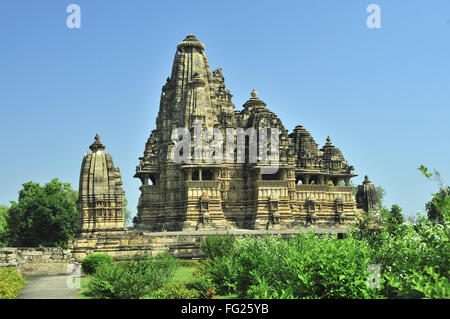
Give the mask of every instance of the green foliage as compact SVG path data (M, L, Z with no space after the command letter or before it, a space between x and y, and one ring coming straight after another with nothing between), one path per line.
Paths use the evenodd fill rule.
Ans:
M222 236L216 235L218 236L207 236L201 244L200 248L207 258L213 259L215 258L229 255L232 251L233 245L236 239L235 236L230 235L226 235Z
M385 283L382 293L386 298L449 298L450 287L448 282L449 272L448 258L449 254L449 236L448 225L434 224L423 216L419 216L417 224L389 225L389 219L385 219L385 228L362 239L370 245L372 250L372 259L374 263L380 265Z
M194 271L192 275L193 275L194 278L201 278L207 275L207 270L205 266L205 264L209 261L207 260L202 262L201 262Z
M75 236L77 228L77 211L76 206L77 192L72 189L69 183L63 183L58 181L58 179L54 179L50 182L41 187L38 183L30 182L23 184L23 189L19 191L19 197L18 202L12 202L9 211L8 222L9 245L14 246L24 246L33 247L44 246L48 247L53 246L58 246L66 248L68 239Z
M201 249L207 258L202 264L198 271L202 273L198 274L193 275L199 277L205 274L208 274L211 284L217 288L218 293L229 293L235 290L236 273L233 264L233 248L236 241L235 236L230 235L220 236L207 236L201 245Z
M18 296L21 289L26 285L26 281L16 269L12 268L5 268L0 270L0 299L14 299Z
M402 213L401 214L402 209L397 205L394 204L389 212L385 210L382 211L383 221L384 226L386 227L386 231L387 231L391 234L396 235L400 235L397 233L404 231L406 227L405 223L405 219Z
M236 240L232 248L224 246L226 253L216 252L204 261L196 276L213 284L220 293L236 292L241 298L445 298L450 299L450 266L449 261L450 251L449 238L450 211L446 206L441 194L437 194L437 203L441 203L442 223L435 223L420 214L414 223L406 222L399 206L395 205L389 210L382 208L380 217L371 212L365 213L356 219L355 228L342 239L338 239L334 236L298 235L285 239L275 236L267 236L263 238L254 238L250 237ZM380 268L378 288L371 288L368 284L370 275L367 271L369 265L376 265ZM373 227L379 224L380 219L382 227ZM222 245L209 245L217 248Z
M187 283L186 282L186 286L190 289L195 289L198 293L197 299L217 299L217 290L216 288L209 279L205 276L202 277L199 277L194 280Z
M260 239L248 238L241 241L236 245L235 257L236 261L238 294L242 297L255 298L377 298L377 290L367 286L367 266L371 264L369 246L352 237L339 239L335 236L327 236L319 237L313 234L300 234L288 239L283 239L277 236L265 237Z
M434 195L436 204L442 214L440 224L420 214L414 223L406 223L401 213L401 209L395 204L390 211L382 210L383 228L375 232L362 232L358 229L352 233L359 236L360 240L365 242L371 247L373 263L379 265L382 270L382 277L384 285L381 291L382 295L388 298L450 298L450 287L448 279L450 275L450 266L449 262L450 250L449 244L450 234L450 210L446 200L447 195L441 192ZM422 174L429 179L434 175L421 165Z
M448 220L446 223L444 218L448 218L449 213L450 209L450 186L445 186L441 179L440 174L437 170L434 170L434 174L432 173L428 173L428 169L422 165L418 168L426 178L435 180L439 186L439 193L433 194L433 198L430 202L426 203L426 208L429 220L443 224L448 224Z
M425 177L430 178L432 175L432 173L428 173L428 168L427 168L423 165L422 165L417 169L420 170Z
M105 263L113 263L114 261L113 257L110 256L104 253L95 253L90 255L89 255L85 258L84 259L82 263L82 268L85 274L93 274L99 266Z
M433 194L433 199L427 203L425 205L428 217L431 221L443 223L444 212L450 210L450 186L446 188L441 188L437 194Z
M142 297L151 295L168 282L173 276L179 261L171 256L166 252L153 257L146 257L138 255L124 260L120 262L101 264L95 273L88 286L88 295L94 298L111 299L137 299Z
M375 189L378 200L381 206L383 205L383 201L386 194L386 191L384 187L380 186L375 186Z
M209 260L205 261L204 265L207 275L213 286L217 287L217 292L220 294L228 294L236 290L237 276L234 259L235 255L230 253L229 255L225 255L219 256Z
M199 297L198 291L194 289L188 289L185 284L177 282L170 282L163 285L158 291L154 293L153 297L160 299L195 299Z
M237 292L241 298L374 298L379 297L378 290L367 286L367 266L371 264L371 251L368 244L352 237L339 240L336 236L327 236L321 237L311 234L306 235L300 234L285 240L278 236L266 236L262 238L249 237L235 241L232 249L227 248L227 254L216 253L216 256L205 261L206 276L221 294L226 293Z
M7 221L9 214L9 207L2 205L0 205L0 247L4 247L7 246L8 238L7 225Z

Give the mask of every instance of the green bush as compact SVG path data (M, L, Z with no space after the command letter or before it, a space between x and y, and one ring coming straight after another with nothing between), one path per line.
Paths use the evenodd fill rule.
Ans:
M417 224L402 224L400 230L395 232L389 232L393 227L388 224L382 232L361 239L372 244L372 260L381 266L386 283L382 293L388 298L450 298L450 285L448 279L450 275L450 265L447 258L450 254L449 239L449 226L445 221L441 224L432 222L423 216L419 216Z
M198 291L194 289L188 289L185 284L177 282L169 282L171 283L164 284L158 291L153 294L153 297L160 299L195 299L199 297Z
M279 236L268 236L261 238L250 237L238 239L208 238L201 246L207 258L196 272L196 277L212 284L220 293L235 292L242 298L433 298L450 299L450 262L450 195L441 182L441 191L433 196L432 204L440 218L427 218L421 215L411 224L402 215L400 206L393 205L391 209L382 208L380 217L371 212L356 217L355 229L349 232L342 240L334 236L319 236L312 234L300 234L284 239ZM369 274L370 264L381 271ZM420 167L426 177L430 178L432 174Z
M217 288L217 292L220 294L230 294L236 290L237 276L235 265L235 259L233 254L229 254L231 255L217 257L213 259L206 261L204 265L207 275L213 285Z
M237 291L241 297L254 298L379 298L377 289L369 288L367 284L368 274L366 270L371 263L371 252L368 245L351 237L339 239L335 236L326 236L320 237L313 234L300 234L288 239L283 239L279 236L267 236L263 238L249 238L239 241L235 249L235 262Z
M97 267L103 264L108 263L113 263L114 261L113 257L110 256L104 253L93 253L95 254L88 255L82 262L82 268L85 274L92 274L96 272Z
M18 296L21 289L26 285L26 281L16 269L12 268L5 268L0 270L0 299L14 299Z
M187 283L186 284L186 288L196 290L198 293L198 298L201 299L217 299L216 287L212 283L207 277L199 277Z
M207 258L213 259L219 257L226 256L230 255L233 248L233 245L236 240L235 236L231 235L220 235L215 236L207 236L201 244L200 248Z
M101 264L98 269L94 274L92 280L89 282L87 295L95 298L110 299L114 298L127 299L137 299L142 297L151 295L168 282L173 276L178 265L178 260L170 256L166 252L155 257L147 257L136 255L134 257L125 259L121 262Z

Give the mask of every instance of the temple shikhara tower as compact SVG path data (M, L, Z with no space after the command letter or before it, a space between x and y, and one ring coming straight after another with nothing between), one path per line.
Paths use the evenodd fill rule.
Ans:
M80 235L87 235L96 232L124 230L123 203L124 192L122 186L122 182L119 168L114 166L111 155L104 151L105 147L101 142L97 133L94 143L89 147L91 152L85 154L82 163L80 175L78 206L78 228Z
M208 61L204 53L206 47L193 35L188 35L177 47L170 76L162 88L159 111L156 121L156 129L151 132L135 174L142 182L136 227L150 231L177 231L249 229L259 230L272 229L289 229L307 225L328 226L342 226L351 221L357 208L349 181L356 175L352 174L353 167L348 164L341 152L328 137L322 147L317 144L309 132L299 124L290 134L280 120L258 96L255 89L241 111L235 109L230 91L226 88L221 67L211 72ZM212 162L201 162L175 163L171 156L175 143L171 135L175 128L186 128L192 133L196 122L201 122L202 127L219 129L225 137L227 129L253 128L258 132L262 129L278 129L279 164L277 172L265 175L264 163ZM191 149L194 154L196 144L192 142ZM236 157L239 150L234 149ZM246 144L247 154L250 147Z

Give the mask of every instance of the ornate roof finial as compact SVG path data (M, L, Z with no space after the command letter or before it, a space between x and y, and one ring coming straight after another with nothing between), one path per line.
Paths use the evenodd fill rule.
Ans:
M92 152L103 151L105 148L105 146L101 143L99 134L97 133L95 137L95 140L93 144L91 144L89 148L90 148Z
M242 106L247 107L265 107L266 105L264 102L257 97L258 93L254 88L251 93L251 98Z
M201 51L205 50L205 46L197 39L195 35L191 34L189 34L184 40L177 45L178 50L179 50L184 47L194 47Z

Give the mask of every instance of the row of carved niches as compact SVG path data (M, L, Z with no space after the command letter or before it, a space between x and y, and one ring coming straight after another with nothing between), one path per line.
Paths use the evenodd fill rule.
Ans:
M296 185L316 185L339 186L350 186L350 176L340 177L334 177L322 174L296 174Z

